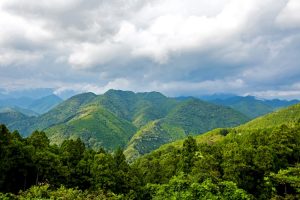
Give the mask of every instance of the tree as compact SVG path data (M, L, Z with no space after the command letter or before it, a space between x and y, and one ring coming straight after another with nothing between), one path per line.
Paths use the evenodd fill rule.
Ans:
M183 144L182 153L182 169L184 173L188 173L191 172L192 166L194 165L195 157L195 153L197 150L197 146L196 141L192 136L188 136L185 140Z
M276 189L278 192L278 194L283 196L285 195L292 194L296 194L297 197L300 197L300 165L299 163L295 165L297 166L291 167L286 168L288 169L282 169L277 173L271 173L270 176L271 180L276 188Z

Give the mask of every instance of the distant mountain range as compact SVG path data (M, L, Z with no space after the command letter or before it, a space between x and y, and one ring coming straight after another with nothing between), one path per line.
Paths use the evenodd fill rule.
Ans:
M25 115L30 116L36 116L40 114L44 114L63 101L61 98L53 94L47 96L35 99L33 98L28 97L10 98L4 98L0 99L0 109L2 108L3 109L7 108L20 112Z
M52 143L60 144L65 139L70 139L81 138L88 147L95 148L103 147L108 150L113 150L120 146L125 149L125 154L128 160L133 160L142 155L160 147L162 145L180 139L184 138L188 135L198 135L217 128L234 127L243 124L251 119L271 112L278 109L299 102L295 101L269 100L265 101L250 97L227 96L226 98L218 99L210 98L209 102L192 97L169 98L157 92L134 93L130 91L110 90L102 95L98 95L91 93L85 93L74 96L64 101L54 95L47 96L39 99L26 99L26 101L20 101L19 107L8 104L13 102L16 104L19 100L10 101L0 100L4 106L0 110L0 123L5 123L12 130L18 130L23 136L27 136L35 130L41 130L45 131Z
M259 100L252 96L240 97L242 96L236 96L232 97L223 99L213 99L209 101L219 105L221 105L228 106L244 114L250 118L253 119L259 116L261 116L279 109L285 107L295 104L300 102L297 100L291 100L291 101L275 99L273 100Z
M255 117L261 116L274 111L278 109L292 105L300 102L299 100L283 100L277 99L269 100L257 99L256 97L252 96L238 96L231 94L215 94L211 95L203 96L197 97L197 98L219 105L227 106L232 108L242 113L248 117L252 119L257 118ZM178 100L184 100L189 99L195 97L186 97L182 96L184 97L177 97Z

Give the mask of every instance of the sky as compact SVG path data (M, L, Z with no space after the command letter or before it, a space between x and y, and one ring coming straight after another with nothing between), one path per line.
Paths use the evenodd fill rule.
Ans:
M38 88L53 88L55 94L61 94L67 91L85 92L89 91L100 94L109 89L129 90L138 92L147 91L158 91L170 96L195 96L218 93L233 93L241 95L252 95L262 98L280 98L287 99L300 98L300 0L146 0L50 0L0 0L0 91L17 91Z

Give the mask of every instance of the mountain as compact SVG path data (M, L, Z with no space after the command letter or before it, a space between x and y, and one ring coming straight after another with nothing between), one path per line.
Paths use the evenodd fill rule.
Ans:
M104 95L100 95L93 101L103 106L118 116L132 122L135 126L140 127L152 120L159 119L167 115L170 110L178 103L175 99L169 98L165 96L160 93L156 92L134 93L130 91L113 90L108 90Z
M246 122L249 120L246 116L230 108L216 105L196 99L189 99L179 103L170 111L166 117L149 123L138 131L131 139L127 148L124 152L129 161L136 159L139 156L150 152L163 144L184 138L188 135L197 135L206 132L215 128L228 127L233 127Z
M141 93L135 93L128 91L110 90L102 95L96 96L87 103L78 109L74 114L74 116L68 119L61 124L52 126L45 130L52 141L59 142L63 138L81 137L87 145L96 148L101 146L109 149L113 149L119 146L125 147L129 140L136 132L139 127L154 119L160 118L166 115L169 109L176 101L168 98L157 92Z
M268 105L276 109L289 106L296 104L300 102L299 100L284 100L275 99L271 100L264 100L263 102Z
M35 117L39 115L39 114L33 111L28 109L22 108L15 106L9 106L7 107L0 107L0 111L11 110L15 110L13 111L19 112L29 117Z
M237 95L228 93L215 93L217 94L205 95L199 96L198 98L206 101L210 101L212 100L219 99L223 100L228 99L234 97L238 96Z
M54 108L52 109L48 112L35 118L32 118L28 120L23 120L8 124L8 127L13 130L19 130L22 135L27 136L35 130L43 130L50 127L54 125L61 124L67 121L74 116L76 112L80 107L93 99L96 95L92 93L84 93L82 94L76 95L58 105Z
M136 131L136 127L129 122L123 119L118 117L104 108L100 106L96 106L92 104L80 109L71 117L60 124L54 125L44 130L48 135L50 140L54 143L59 144L65 139L72 139L81 138L85 143L89 147L97 149L98 148L103 147L106 149L114 149L119 146L124 147L132 136Z
M28 116L25 115L20 112L18 112L18 111L11 108L0 108L0 124L7 124L12 122L17 121L28 119Z
M283 124L293 123L298 120L300 119L300 103L293 105L286 108L283 108L271 113L261 117L259 117L245 124L238 127L238 128L243 129L253 129L268 128L282 125Z
M0 107L11 107L19 109L24 109L25 112L32 111L35 113L39 114L43 114L45 113L63 101L62 99L57 96L52 94L53 95L43 96L45 97L35 99L30 97L22 97L10 98L6 98L0 99Z
M210 101L216 104L227 106L232 108L244 114L250 118L253 119L259 116L261 116L271 112L275 109L274 108L266 104L262 101L258 100L254 97L250 96L243 97L237 96L226 99L215 99Z
M219 106L196 99L189 99L180 101L173 98L167 97L157 92L134 93L130 91L110 90L102 95L96 95L92 93L85 93L74 96L58 105L46 113L36 117L26 119L22 119L8 123L8 127L12 130L19 130L25 137L35 130L44 130L53 143L60 144L63 139L67 139L80 137L88 147L98 148L101 146L109 150L115 149L119 146L124 148L138 150L139 154L143 154L168 142L184 137L189 134L199 134L218 127L234 126L246 122L248 118L230 108ZM144 151L138 147L145 147ZM145 140L149 140L148 144Z
M53 95L46 96L39 99L35 100L29 105L28 104L27 108L37 113L42 114L47 112L63 101L60 97L57 96L52 94Z
M221 105L228 106L244 114L250 118L253 119L260 116L267 114L276 110L280 108L289 106L299 102L300 101L294 100L290 101L284 100L274 99L276 100L260 100L252 96L244 96L246 97L238 96L234 96L232 97L219 99L221 98L214 99L210 99L209 101L216 104Z
M231 128L218 128L200 135L194 137L198 143L206 143L211 144L224 139L226 135L230 134L234 135L239 134L250 133L257 130L262 130L269 131L275 128L277 128L283 125L290 125L292 128L298 124L299 127L300 117L300 103L275 111L264 116L259 117L244 124ZM183 146L184 139L181 139L174 141L164 145L157 149L156 152L164 151L172 146L179 148Z

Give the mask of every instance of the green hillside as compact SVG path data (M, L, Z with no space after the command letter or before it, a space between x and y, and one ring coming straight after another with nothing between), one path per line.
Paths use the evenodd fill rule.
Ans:
M226 127L233 127L246 122L250 119L246 117L246 116L230 108L225 107L216 105L199 100L195 99L191 99L182 102L175 107L165 118L165 122L171 125L181 126L187 134L191 134L193 135L206 132L215 128Z
M259 116L265 115L266 114L272 112L277 109L277 107L273 107L264 102L264 101L256 99L256 98L251 96L243 97L235 96L237 97L233 97L225 99L219 99L211 100L211 102L215 103L215 104L227 106L232 108L244 114L250 118L253 119Z
M131 138L136 132L138 128L153 120L159 119L167 115L169 110L177 104L176 100L168 98L158 92L140 93L135 93L128 91L110 90L102 95L95 96L88 102L77 109L77 111L63 121L63 123L56 123L57 125L49 126L45 130L51 141L59 144L62 139L79 137L84 141L86 145L96 148L102 146L108 149L114 149L119 146L125 147ZM156 146L154 143L154 147L161 145L158 143ZM168 139L165 143L170 141Z
M19 130L21 134L27 136L35 130L44 130L53 143L60 144L63 139L70 139L81 138L87 146L95 148L104 147L110 150L114 149L119 146L126 147L126 156L130 159L134 159L138 156L149 152L157 148L163 144L183 138L190 134L194 135L203 133L218 127L232 127L246 122L248 118L236 111L230 108L209 103L196 99L189 99L181 101L167 97L157 92L134 93L129 91L110 90L102 95L96 95L92 93L84 93L73 97L61 103L46 113L34 118L16 120L8 123L8 127L12 130Z
M60 104L53 109L46 113L38 117L24 120L21 120L14 123L9 123L8 126L11 130L17 130L22 134L26 136L27 136L35 130L44 130L45 128L66 122L70 118L72 118L80 107L86 104L96 97L96 95L92 93L85 93L77 95L76 95L65 101Z
M45 130L52 142L60 144L63 139L80 137L84 141L86 145L96 148L102 146L108 149L114 149L118 146L124 147L138 128L153 120L161 118L167 115L170 109L174 107L177 103L175 99L168 98L157 92L141 93L135 93L127 91L111 90L102 95L96 95L92 93L86 93L75 96L65 101L46 113L38 117L27 120L22 120L14 122L8 124L11 130L19 130L25 137L35 130Z
M132 122L136 127L140 127L144 125L153 120L159 119L165 117L172 108L179 103L175 99L169 98L165 96L160 93L156 92L134 93L130 91L112 90L108 90L105 94L101 95L94 99L93 103L95 103L104 107L119 117L127 120Z
M61 144L63 140L68 139L73 139L80 138L89 147L96 149L103 147L107 149L115 149L120 146L124 147L135 132L136 128L129 122L117 117L113 114L105 109L98 106L93 105L89 105L84 107L74 114L74 116L63 123L58 125L52 126L50 128L44 129L52 143Z
M299 177L300 173L299 163L300 149L300 124L296 122L288 125L284 125L271 128L254 129L218 129L196 137L178 141L168 144L162 146L158 149L136 160L132 166L136 169L140 169L144 180L148 183L152 183L151 188L156 189L155 195L157 199L172 199L182 195L187 195L189 199L198 199L194 197L202 194L215 183L219 183L223 181L236 183L234 185L250 194L246 199L299 199L300 189L300 181ZM206 183L206 189L199 193L195 193L195 189L199 183ZM217 190L224 187L216 187L209 189L212 195ZM241 199L241 197L235 198L231 196L223 199ZM202 196L201 200L212 197ZM221 193L222 198L227 193Z
M129 142L127 147L124 152L125 155L128 161L131 162L142 155L147 153L158 148L162 145L176 140L181 139L186 137L185 131L180 127L173 126L165 123L164 124L163 120L158 120L150 122L148 124L143 127L133 136Z
M274 112L261 117L259 117L245 124L238 127L238 128L245 129L249 128L254 129L267 128L269 127L280 126L281 124L292 123L300 119L300 104L296 104L296 105L289 106L291 107L281 109Z
M4 125L0 125L0 137L1 145L0 168L3 172L0 177L0 191L7 194L0 193L0 199L6 199L12 195L6 192L12 192L27 199L48 197L63 198L67 192L71 200L79 196L82 200L88 194L81 191L88 189L89 193L96 195L101 199L116 194L118 198L139 199L254 199L300 199L300 120L300 104L280 110L254 120L244 125L231 128L218 128L202 134L198 135L198 131L205 130L215 126L222 127L227 119L228 126L235 126L241 120L248 120L242 114L227 107L218 106L193 99L184 100L176 104L165 117L151 121L138 130L130 120L119 117L95 100L99 97L92 94L83 94L67 100L77 108L72 110L67 104L58 108L69 110L73 114L63 115L56 111L57 116L56 120L57 124L51 125L42 132L36 131L27 138L21 138L17 132L10 133ZM130 141L124 154L118 146L124 147ZM94 191L93 188L100 188L104 191ZM129 158L130 165L126 162L125 155ZM98 149L102 146L109 151ZM27 192L16 193L21 189ZM200 120L205 122L196 123Z
M19 112L29 117L35 117L39 115L39 114L33 111L28 109L22 108L15 106L7 106L5 107L0 107L0 112L4 112L8 110L11 111Z
M16 121L24 120L29 118L29 117L20 112L16 111L15 109L9 108L0 108L0 124L9 124Z
M298 126L300 117L300 104L296 104L283 109L279 110L258 118L239 126L231 128L218 128L207 132L203 134L194 136L194 137L198 144L205 143L209 144L213 144L222 140L228 135L232 135L253 134L253 129L259 131L265 130L266 131L270 131L283 125L286 125L290 127ZM173 142L163 145L159 148L154 151L156 152L160 152L164 151L172 146L172 147L181 148L185 139L180 139Z
M251 194L253 199L267 199L277 193L277 197L282 196L293 199L299 199L299 185L300 181L299 177L300 135L300 103L258 118L238 127L230 128L219 128L193 137L196 146L194 146L190 139L182 139L163 145L157 149L141 157L134 162L134 167L141 170L144 178L147 182L151 182L159 187L164 186L155 194L162 198L170 198L174 196L175 191L177 195L179 190L171 190L175 181L191 180L184 183L188 184L182 190L182 194L187 194L189 189L192 194L194 186L198 181L201 182L208 178L216 181L225 180L235 182L237 186ZM186 176L180 178L180 170L185 172ZM270 192L269 184L275 184ZM287 194L293 194L296 196L290 196Z
M248 118L230 108L215 105L195 99L190 99L180 102L177 106L172 109L166 117L160 120L152 122L141 128L133 137L130 141L125 153L128 160L131 161L135 159L139 156L154 150L163 144L183 138L189 135L197 135L216 128L229 127L233 127L246 122Z

